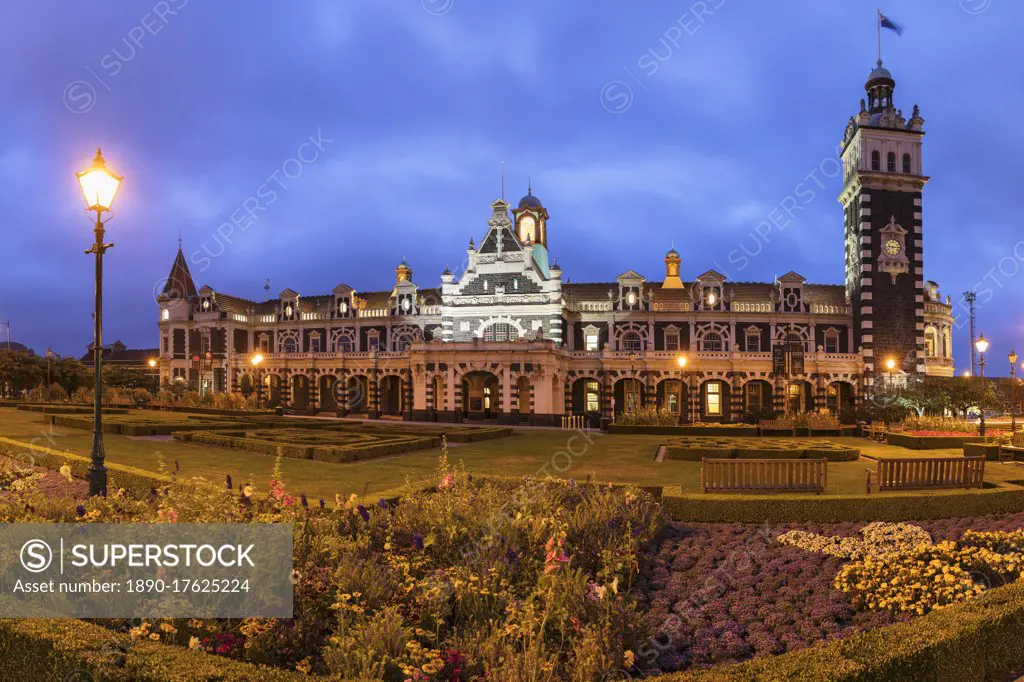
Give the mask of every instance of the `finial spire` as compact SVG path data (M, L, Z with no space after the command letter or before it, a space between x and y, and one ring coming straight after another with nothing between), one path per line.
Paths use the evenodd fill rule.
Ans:
M532 179L529 175L528 178L528 195L532 195Z
M501 163L501 198L503 202L505 198L505 162L504 159Z

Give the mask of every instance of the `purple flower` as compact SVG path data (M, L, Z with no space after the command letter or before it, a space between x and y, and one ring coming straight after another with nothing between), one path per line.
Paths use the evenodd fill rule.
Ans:
M424 548L424 540L423 535L417 532L418 533L414 533L412 538L414 547L421 552Z
M303 508L308 508L308 501L307 496L303 493L301 494L300 495L300 500L301 506L305 507Z
M82 517L86 514L86 510L84 506L85 505L79 504L76 507L76 514L78 517Z
M388 509L389 507L387 500L383 498L380 498L378 502L378 506L382 509Z
M367 509L362 505L358 505L357 510L358 514L363 520L368 522L370 518L370 515Z
M228 490L232 490L233 488L232 482L232 478L230 474L226 474L226 486Z
M319 501L319 505L320 509L324 509L325 507L325 500L322 498L320 498Z

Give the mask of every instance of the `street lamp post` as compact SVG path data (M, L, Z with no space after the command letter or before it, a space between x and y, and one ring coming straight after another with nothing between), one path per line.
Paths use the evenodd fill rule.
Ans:
M886 367L888 371L889 389L892 390L894 386L894 380L893 373L896 363L893 358L886 359Z
M120 183L124 179L107 169L101 149L98 149L91 168L78 173L77 177L87 204L87 212L95 212L94 232L95 242L85 254L95 254L94 366L95 370L94 427L91 461L88 471L90 496L105 495L107 486L107 471L104 464L105 456L102 428L102 265L104 252L113 247L113 243L104 243L105 229L103 213L109 211Z
M1016 410L1015 383L1015 376L1016 364L1018 357L1013 349L1009 354L1008 359L1010 364L1011 376L1010 387L1011 385L1011 406L1010 410L1011 414L1011 433L1016 433L1016 423L1015 414Z
M379 348L374 346L373 353L373 358L374 362L373 373L374 382L373 386L374 390L373 392L374 396L372 410L370 416L371 419L380 419L380 397L379 393L380 389L379 364Z
M260 366L264 359L264 355L257 353L252 357L250 361L256 372L256 387L257 409L262 409L262 400L261 396L262 382L262 376L260 370Z
M985 353L990 345L988 341L982 333L974 344L980 355L979 362L979 376L981 384L980 411L980 423L979 436L984 437L986 432L985 413L986 389L984 377L985 364Z
M154 386L154 393L159 392L159 372L160 371L156 370L157 364L157 359L150 358L147 363L151 370L154 370L152 379Z
M683 423L683 392L684 372L687 362L687 360L685 356L680 355L677 359L680 377L679 381L678 402L677 406L679 415L678 422L681 426Z

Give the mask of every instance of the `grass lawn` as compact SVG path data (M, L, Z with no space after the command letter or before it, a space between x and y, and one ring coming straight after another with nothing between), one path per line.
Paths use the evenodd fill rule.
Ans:
M506 475L549 474L569 478L654 485L681 485L683 492L699 492L699 462L674 461L654 462L656 448L666 441L666 436L589 434L543 429L521 429L508 438L450 446L450 459L453 464L464 463L468 471ZM401 487L408 480L421 481L436 469L439 447L365 461L341 464L286 458L281 459L282 475L290 491L333 500L335 494L365 493L372 496ZM229 473L235 482L252 482L257 489L264 488L272 473L274 457L249 452L166 440L146 440L105 433L104 440L108 461L157 472L161 461L171 470L176 460L182 476L201 476L218 483ZM41 414L0 408L0 436L89 456L92 435L89 431L58 427L52 430L44 423ZM866 470L877 465L870 458L852 462L837 462L828 464L828 492L834 494L863 494ZM867 457L927 457L963 455L959 449L915 451L857 438L826 438L831 441L859 449ZM986 463L986 480L995 483L1024 478L1024 468L1014 464Z

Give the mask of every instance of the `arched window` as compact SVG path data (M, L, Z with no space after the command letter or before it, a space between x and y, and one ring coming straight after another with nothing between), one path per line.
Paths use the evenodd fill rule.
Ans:
M500 342L514 340L519 337L516 331L509 323L493 323L486 328L483 333L483 337L484 341L495 342Z
M720 352L724 350L724 342L722 336L716 332L707 332L701 340L701 351L712 352Z
M627 331L620 338L620 346L621 350L629 352L638 352L642 350L642 340L638 332L632 331Z
M871 170L876 171L880 170L880 152L876 150L871 152Z
M939 343L937 330L933 327L928 327L925 332L925 355L928 357L935 357L939 356L938 347L939 349Z
M295 338L288 338L283 341L282 348L282 352L287 353L297 353L297 344Z
M887 172L896 172L896 154L893 152L889 152L887 156Z
M905 174L911 174L911 157L909 153L904 153L902 161L902 172Z
M343 353L349 353L353 352L354 347L351 338L347 337L340 337L337 343L337 350Z

